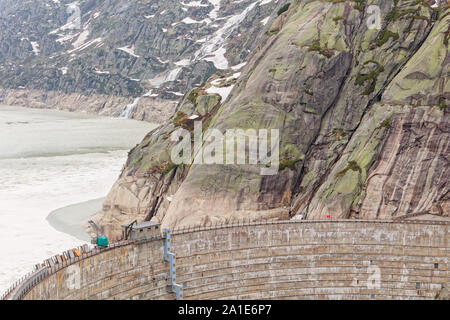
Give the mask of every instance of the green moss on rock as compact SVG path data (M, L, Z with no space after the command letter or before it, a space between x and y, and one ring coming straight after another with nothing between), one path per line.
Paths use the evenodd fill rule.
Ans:
M332 50L331 50L327 48L323 48L320 46L320 42L321 41L317 40L309 47L309 51L312 52L317 52L322 55L328 58L330 58L332 55Z
M278 33L281 31L277 28L275 29L270 30L265 33L267 36L270 36L278 34Z
M356 161L352 160L353 161L349 161L347 165L343 170L336 174L336 177L339 177L344 175L350 170L361 173L361 171L362 171L360 167Z
M364 65L366 65L370 63L374 63L378 66L372 71L366 74L358 74L356 78L355 84L359 86L360 86L364 85L366 81L370 81L370 83L363 93L363 95L368 95L374 92L379 74L380 74L385 71L384 67L382 66L377 62L373 60L369 60L364 63Z
M284 5L278 10L277 15L277 16L281 16L280 15L288 10L291 4L292 3L287 3Z
M284 169L288 168L294 171L296 169L295 166L298 162L302 161L304 159L291 159L293 160L281 159L279 165L279 171L283 171Z
M399 39L399 34L395 32L385 29L376 41L376 43L379 47L383 46L386 42L388 42L390 38L394 38L392 39L397 40Z
M388 118L381 122L381 123L378 128L383 128L390 129L392 126L392 122L390 117Z

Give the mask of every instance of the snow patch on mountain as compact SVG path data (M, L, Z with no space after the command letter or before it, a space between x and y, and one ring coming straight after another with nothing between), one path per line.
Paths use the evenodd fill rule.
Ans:
M225 101L231 92L234 86L235 85L232 85L228 87L221 87L211 86L210 88L206 89L206 92L212 94L218 94L221 96L222 100L222 102Z
M228 61L225 56L226 50L224 47L226 41L245 18L250 11L260 2L252 3L240 13L231 17L213 34L212 38L208 39L200 49L195 52L194 59L196 60L201 59L213 62L217 69L228 69ZM210 0L210 2L214 4L215 8L210 12L209 16L213 19L217 18L217 14L212 12L218 7L220 8L220 0Z
M135 52L135 46L133 45L129 46L128 46L117 48L117 49L125 52L134 57L139 58L139 55L136 55Z
M72 43L73 47L76 49L80 47L85 43L89 36L89 29L88 31L87 29L82 31L77 39L77 40Z
M69 54L74 52L83 50L94 44L98 43L102 44L102 38L96 38L80 46L68 51Z
M39 55L40 52L39 45L37 42L31 41L30 44L31 42L33 52L35 55Z

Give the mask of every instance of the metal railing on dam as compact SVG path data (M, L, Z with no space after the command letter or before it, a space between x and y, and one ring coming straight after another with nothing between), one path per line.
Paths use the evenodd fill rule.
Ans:
M100 248L98 247L87 250L88 246L79 247L75 249L67 250L70 251L78 250L80 255L69 258L62 258L65 254L54 256L45 260L43 263L35 266L34 270L25 275L18 280L14 282L0 298L0 300L21 300L34 286L48 277L69 266L98 254L125 246L130 245L134 241L122 241L110 244L107 248Z
M182 284L186 299L246 298L382 298L431 298L438 295L443 285L449 283L448 259L449 255L448 236L448 222L413 220L407 221L359 220L291 221L245 222L204 227L194 226L172 230L173 249L177 256L177 281ZM111 244L108 248L87 250L78 247L79 255L72 257L67 254L53 257L17 282L3 295L2 299L170 299L175 297L165 288L169 282L169 269L163 260L163 236L141 241L124 241ZM370 288L367 278L373 270L380 270L380 288Z

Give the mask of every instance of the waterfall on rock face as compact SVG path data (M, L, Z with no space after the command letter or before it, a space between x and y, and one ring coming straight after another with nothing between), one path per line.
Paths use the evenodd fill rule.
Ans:
M177 67L170 72L165 79L165 82L169 82L174 81L176 80L178 75L181 71L182 69L181 67Z
M140 99L140 97L136 98L135 98L133 102L125 106L121 113L119 117L122 118L130 118L130 116L134 109L137 105Z

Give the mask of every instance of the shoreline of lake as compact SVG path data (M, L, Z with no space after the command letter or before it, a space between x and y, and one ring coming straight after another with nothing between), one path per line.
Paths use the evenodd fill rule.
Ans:
M90 242L90 236L83 224L100 210L105 197L95 199L84 202L74 204L63 207L50 212L46 219L51 226L58 231L65 233L86 242Z

